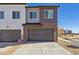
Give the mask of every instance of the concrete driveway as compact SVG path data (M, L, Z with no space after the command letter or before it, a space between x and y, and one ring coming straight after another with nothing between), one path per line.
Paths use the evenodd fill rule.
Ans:
M69 52L65 49L56 43L54 42L29 42L27 43L22 45L22 47L21 47L12 54L14 55L71 55L73 54Z

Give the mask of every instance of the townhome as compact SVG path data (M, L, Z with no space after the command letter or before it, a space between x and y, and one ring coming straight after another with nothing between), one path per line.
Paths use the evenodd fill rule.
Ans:
M50 41L54 42L53 41L57 42L57 10L59 6L27 6L26 3L0 3L0 41L4 41L8 42L6 41L12 42L10 41L14 42L20 37L26 41Z
M31 41L52 41L53 43L53 41L57 42L57 8L60 6L26 6L26 22L27 23L23 24L23 38L26 39L27 42L28 40Z
M9 41L9 42L13 41L11 42L16 41L20 36L21 38L21 32L22 24L25 23L26 18L25 20L26 16L25 15L26 11L26 8L25 10L26 3L0 3L0 41Z

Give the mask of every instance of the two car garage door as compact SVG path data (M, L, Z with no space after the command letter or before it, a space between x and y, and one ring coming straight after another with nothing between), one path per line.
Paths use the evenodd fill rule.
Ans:
M21 37L21 30L0 30L0 41L4 41L8 42L6 41L11 42L11 41L14 42L20 37Z
M54 40L53 37L54 37L52 29L30 29L29 32L29 40L32 41L53 41Z

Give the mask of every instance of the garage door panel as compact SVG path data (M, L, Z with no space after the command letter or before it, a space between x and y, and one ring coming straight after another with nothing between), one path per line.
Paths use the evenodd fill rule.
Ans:
M0 41L17 41L15 40L19 38L17 37L21 37L21 30L0 30Z
M29 40L33 40L32 41L34 40L39 41L49 41L53 40L53 33L52 29L34 29L32 30L33 29L29 30Z

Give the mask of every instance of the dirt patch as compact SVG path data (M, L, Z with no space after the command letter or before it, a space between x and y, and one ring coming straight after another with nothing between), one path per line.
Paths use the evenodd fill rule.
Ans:
M20 48L21 45L14 45L16 46L11 46L13 47L9 48L6 50L2 52L0 52L0 55L10 55L19 48Z

